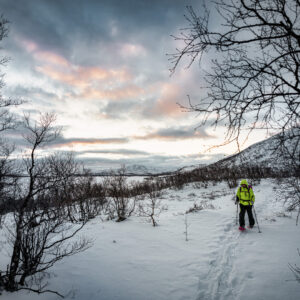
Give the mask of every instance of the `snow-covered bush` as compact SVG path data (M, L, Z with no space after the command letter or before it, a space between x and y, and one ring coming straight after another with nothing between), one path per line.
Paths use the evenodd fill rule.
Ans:
M193 206L186 211L186 214L191 213L197 212L205 209L215 209L214 205L211 205L213 204L206 202L208 201L201 201L199 204L195 202Z
M202 205L200 204L194 203L193 207L189 208L186 212L186 214L200 211L204 209Z
M188 197L196 197L196 195L193 191L192 193L190 193L189 192Z

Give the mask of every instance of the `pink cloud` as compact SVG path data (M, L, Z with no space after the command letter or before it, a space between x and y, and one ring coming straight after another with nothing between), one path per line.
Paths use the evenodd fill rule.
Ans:
M108 70L97 67L75 67L60 69L47 65L43 66L37 66L36 70L41 73L52 79L69 85L77 89L77 98L90 99L106 99L115 100L135 97L144 93L143 89L129 82L131 75L126 71L121 69L119 70L114 69ZM120 87L120 84L125 82L126 84ZM110 90L106 86L111 86Z
M110 89L87 89L77 96L78 98L91 99L101 99L118 100L127 99L131 98L131 99L141 95L144 94L144 90L141 88L137 86L133 85L128 85L123 87Z
M104 80L110 77L110 72L106 70L100 68L92 67L88 68L80 67L75 67L73 66L69 68L63 69L62 70L48 65L38 66L35 69L39 72L54 80L70 85L74 87L82 88L86 87L90 85L96 81Z
M25 48L27 52L31 53L37 62L36 71L43 74L51 79L73 87L77 89L78 97L87 98L107 98L115 100L120 98L133 97L143 92L140 88L130 83L133 77L125 68L115 69L107 69L96 66L80 66L72 63L62 56L54 52L41 50L41 49L34 41L23 39L19 39L21 45ZM138 46L128 44L126 50L133 53L137 53L142 50ZM121 83L123 85L127 82L126 86L120 88ZM108 90L107 86L111 86L112 88ZM101 86L105 86L105 88L99 87Z
M125 68L119 68L113 69L96 66L82 66L74 64L64 57L52 51L45 51L34 42L29 40L21 39L22 46L30 53L31 53L36 61L36 71L53 80L69 86L73 88L77 98L88 99L97 99L114 100L131 99L139 97L146 94L153 95L160 93L155 104L149 112L154 115L164 115L174 117L181 115L182 111L176 103L182 101L183 96L178 85L164 82L155 84L155 86L142 88L138 86L133 82L134 76L128 72ZM120 43L117 48L121 55L137 56L146 54L146 50L142 45L131 43Z
M55 53L48 51L37 51L34 53L34 57L39 60L45 62L47 62L47 64L52 64L58 66L66 67L70 67L71 65L68 60L61 56Z
M60 55L57 54L53 52L40 50L41 49L38 44L30 40L22 38L18 38L18 40L22 47L24 47L27 52L33 54L33 57L37 60L41 61L47 64L52 64L67 67L71 66L70 65L69 61Z
M39 48L37 44L34 42L33 41L21 38L18 38L18 40L22 47L24 47L27 52L33 52L37 50Z
M161 94L156 103L153 109L153 112L159 115L164 114L162 115L173 116L177 116L183 113L177 103L180 102L182 97L180 88L177 86L173 84L166 83L161 85Z

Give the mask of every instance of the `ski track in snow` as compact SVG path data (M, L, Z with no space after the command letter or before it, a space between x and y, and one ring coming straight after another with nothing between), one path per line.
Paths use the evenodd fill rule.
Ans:
M235 219L231 216L227 216L218 220L220 220L216 225L216 235L213 240L213 243L208 247L210 248L208 260L209 267L207 272L199 275L199 292L197 300L223 300L227 299L236 300L240 300L240 293L245 287L245 282L253 277L253 275L250 271L239 270L236 260L237 255L241 255L242 249L247 249L255 243L250 237L257 229L257 224L252 230L248 229L244 232L238 232ZM263 213L261 208L257 209L259 215L261 216ZM247 214L245 217L247 223Z
M197 300L240 300L240 296L245 287L247 280L252 279L254 276L251 271L240 270L240 269L237 263L237 257L241 255L245 249L248 249L255 245L256 241L251 238L251 234L256 234L258 229L257 223L253 229L247 229L246 232L241 232L237 230L238 225L236 225L235 217L228 215L223 211L222 215L216 225L215 236L212 244L208 247L210 248L208 260L209 267L207 272L199 275L199 292ZM256 212L259 217L259 221L265 217L272 208L276 200L267 198L259 198L258 206L256 205ZM247 224L248 218L246 213L245 218ZM253 215L255 219L254 212Z
M236 272L232 272L235 267L235 259L239 238L241 233L237 232L235 224L233 222L232 217L225 222L222 219L222 224L218 224L217 227L221 234L219 236L211 247L211 253L212 255L209 260L210 268L208 274L204 274L203 278L200 278L199 287L200 293L197 300L209 300L236 299L237 295L236 287L241 285L243 279L232 276Z

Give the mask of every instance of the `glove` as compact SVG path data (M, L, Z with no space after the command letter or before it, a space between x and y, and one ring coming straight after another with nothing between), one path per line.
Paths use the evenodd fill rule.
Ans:
M239 202L239 198L237 197L236 196L235 204L238 204Z

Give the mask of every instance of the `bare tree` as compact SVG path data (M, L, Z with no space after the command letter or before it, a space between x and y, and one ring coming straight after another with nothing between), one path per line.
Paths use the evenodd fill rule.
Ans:
M188 27L182 30L181 34L175 38L184 45L170 56L173 64L172 73L177 68L180 61L185 57L190 57L189 65L199 58L200 62L205 57L211 60L211 71L204 72L204 78L206 82L205 95L199 103L194 103L190 100L189 110L199 112L202 116L202 124L212 119L212 125L225 125L227 129L226 144L235 140L239 146L241 130L247 130L249 134L252 130L262 128L279 130L284 132L295 127L299 127L300 83L299 77L300 57L300 4L298 0L216 0L211 2L214 7L211 11L218 12L211 17L207 6L202 10L202 14L198 16L192 7L187 7L187 15ZM222 21L217 29L215 24Z
M184 232L185 236L185 241L188 241L188 229L190 225L188 222L187 212L186 214L185 212L185 220L184 218L185 230Z
M4 97L2 93L2 89L4 85L4 80L3 82L4 74L2 69L10 59L4 56L5 57L0 57L0 226L4 214L7 212L8 207L7 207L9 203L12 203L12 195L14 195L14 190L15 182L18 178L10 176L14 173L14 169L13 162L11 158L11 155L14 150L14 146L3 136L5 131L14 129L17 127L18 121L16 115L10 111L10 108L24 103L24 101L19 99L13 99ZM8 34L8 21L1 14L0 19L0 42L2 42L4 38L6 38Z
M147 197L147 198L141 201L140 200L139 207L140 215L148 218L154 227L158 225L157 220L159 216L163 209L161 205L161 200L162 192L160 191L151 190L146 193Z
M186 19L189 25L175 39L180 41L183 46L169 57L174 67L170 70L174 72L184 57L189 58L189 66L199 59L200 63L206 58L210 61L210 71L203 71L203 78L206 83L203 89L203 98L195 103L189 98L188 111L197 111L202 118L201 125L209 123L214 126L225 126L227 133L223 144L236 142L239 150L243 130L246 134L246 140L253 130L264 129L279 133L277 141L273 146L275 154L286 162L281 165L292 174L299 177L300 173L300 26L300 0L213 0L211 11L204 5L201 16L191 7L187 7ZM300 213L299 196L299 191L295 190L294 206Z
M7 212L13 212L14 217L10 226L6 226L9 233L9 240L12 252L6 272L0 271L0 287L12 292L21 289L29 289L38 293L53 292L61 296L58 292L47 290L46 285L41 283L46 271L63 258L84 250L90 245L90 241L83 239L79 239L71 241L82 228L87 220L75 225L69 223L68 204L65 197L58 198L53 196L64 195L76 181L75 176L78 172L78 168L72 157L60 157L56 155L48 157L39 158L38 153L43 146L55 139L59 132L53 125L55 118L52 114L41 115L39 122L31 123L29 116L25 116L23 124L27 133L24 137L30 146L29 154L24 160L24 168L20 169L11 157L15 147L4 137L4 133L17 127L20 122L15 114L11 112L11 107L23 104L23 100L4 97L1 92L4 85L2 68L8 61L8 57L0 57L0 221ZM1 15L0 20L0 42L8 35L8 21ZM27 175L27 179L19 180L22 175Z
M126 220L133 212L135 208L135 198L130 197L129 185L127 184L126 170L124 166L116 173L112 172L111 176L105 177L104 184L106 188L108 198L107 201L107 212L110 218L114 218L116 213L117 217L117 223Z
M24 160L25 170L28 176L25 186L19 189L19 193L14 213L14 225L9 230L12 249L11 259L6 272L2 277L6 290L11 291L22 289L29 289L39 293L46 291L45 286L41 284L43 274L57 262L65 257L78 253L88 248L91 242L85 239L70 241L83 227L87 221L87 219L76 225L69 223L69 216L67 207L68 203L65 198L55 197L64 194L74 185L74 179L79 172L77 165L71 156L63 158L57 155L46 157L38 157L38 151L44 146L55 139L60 131L52 125L56 117L51 114L41 115L38 122L32 123L29 117L25 116L25 127L28 133L24 137L30 145L30 152ZM38 288L33 288L31 284L38 285Z
M197 103L192 103L190 98L187 110L199 112L202 117L201 126L212 120L211 125L225 125L227 132L224 145L236 141L239 150L242 129L248 133L247 137L255 129L275 130L281 133L274 148L289 162L287 167L292 175L298 176L294 182L293 200L290 209L298 208L297 223L299 218L300 208L299 178L300 172L300 56L300 0L211 0L217 14L211 17L209 11L205 6L202 11L202 15L198 16L192 7L187 8L188 14L186 18L189 24L176 39L184 45L170 57L173 64L172 73L177 68L180 61L186 57L190 58L188 67L199 58L200 62L206 57L210 58L211 71L203 71L206 84L203 98ZM291 267L292 271L299 277L299 268ZM220 19L222 23L215 27Z
M0 228L1 228L4 217L7 213L13 209L14 205L15 196L17 192L17 188L18 184L17 184L20 178L16 175L16 170L14 162L10 157L14 149L14 147L8 144L4 145L0 145L0 204Z
M274 152L279 151L281 155L281 159L285 168L293 175L300 178L300 127L295 127L288 131L283 131L281 134L277 135L274 146Z
M300 284L300 267L296 266L298 265L293 265L289 263L289 267L292 272L294 273L296 279ZM298 248L298 253L300 257L300 252Z
M77 217L80 219L76 220L74 218L74 213L70 214L72 222L76 222L84 220L88 220L94 218L99 215L100 215L103 210L104 205L106 202L106 191L102 184L95 184L93 178L90 174L88 170L85 170L85 173L78 180L69 193L69 195L72 195L72 201L73 205L71 206L73 210L78 211Z
M4 57L0 57L0 133L6 130L15 128L17 124L17 120L15 114L11 113L9 109L10 107L19 105L23 103L25 101L18 99L13 99L4 97L1 91L4 85L4 80L3 82L4 74L2 71L2 67L4 67L9 60L9 58L5 56ZM0 42L5 38L7 37L8 33L8 25L9 23L1 14L0 19Z

